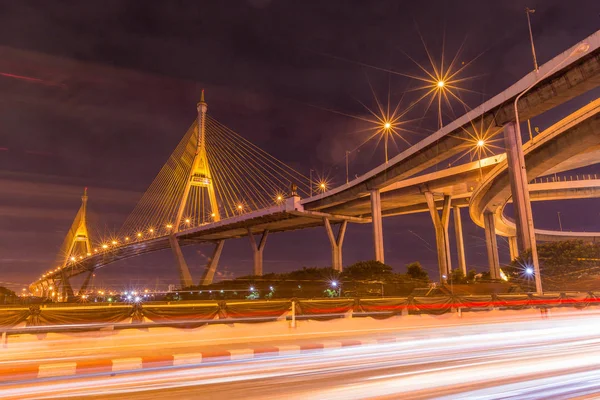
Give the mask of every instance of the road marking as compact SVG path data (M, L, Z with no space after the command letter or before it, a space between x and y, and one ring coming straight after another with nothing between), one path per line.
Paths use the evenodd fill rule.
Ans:
M279 345L281 346L276 346L280 355L291 354L296 354L301 352L301 347L298 345Z
M54 377L59 376L76 375L77 363L75 362L64 362L66 363L43 364L39 365L38 372L38 378Z
M112 371L122 371L138 369L142 369L142 357L135 357L131 358L112 359Z
M254 358L254 350L252 349L236 349L234 350L229 350L230 356L230 360L237 360L250 359Z
M174 366L183 365L198 364L202 362L203 356L202 358L202 353L187 353L189 354L185 354L173 355L173 364Z

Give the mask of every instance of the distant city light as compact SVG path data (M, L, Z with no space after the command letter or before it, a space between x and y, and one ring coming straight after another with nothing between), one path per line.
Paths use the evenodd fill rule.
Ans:
M482 147L485 146L485 141L481 139L477 141L477 145L478 147Z
M445 86L445 82L442 80L441 80L437 82L437 87L439 88L443 88Z

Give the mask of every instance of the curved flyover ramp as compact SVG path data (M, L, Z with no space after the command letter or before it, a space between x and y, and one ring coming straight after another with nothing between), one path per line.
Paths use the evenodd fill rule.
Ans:
M584 159L587 165L600 162L600 98L553 125L537 136L534 141L523 144L523 151L527 168L527 177L529 181L546 174L568 170L581 166ZM480 227L484 227L484 213L490 212L495 215L496 233L503 236L516 236L516 226L503 213L505 207L511 198L511 192L507 160L505 159L486 175L482 183L473 193L469 206L470 217ZM600 241L600 232L566 232L535 229L536 239L542 241L548 241L577 239L589 241ZM570 181L568 182L548 182L549 189L556 190L561 188L564 192L583 191L587 190L590 198L596 195L595 182Z

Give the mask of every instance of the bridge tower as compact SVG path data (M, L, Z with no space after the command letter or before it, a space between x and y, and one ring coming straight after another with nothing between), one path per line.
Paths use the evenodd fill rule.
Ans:
M169 238L170 245L175 257L179 272L181 286L186 288L194 284L188 267L175 234L178 232L183 222L183 214L190 199L190 192L193 187L205 188L208 192L208 196L212 221L216 222L220 220L220 215L206 150L206 113L208 107L204 97L204 89L201 93L201 98L197 106L197 144L190 171L183 194L178 207L173 231ZM216 268L217 256L212 263L214 266L208 270ZM217 246L219 255L223 245L218 243ZM204 277L203 282L207 279Z
M197 144L195 154L192 162L192 166L178 210L175 222L175 233L181 225L184 211L189 199L190 189L194 186L206 188L208 192L212 218L214 222L220 221L220 216L210 169L206 152L206 141L205 132L207 105L204 98L204 90L202 90L200 102L197 105L198 116L197 119Z
M90 255L92 251L90 240L87 227L87 186L83 193L81 206L64 240L59 252L57 263L61 271L62 300L66 301L70 298L74 297L74 293L69 281L66 270L71 262L79 256L86 255Z

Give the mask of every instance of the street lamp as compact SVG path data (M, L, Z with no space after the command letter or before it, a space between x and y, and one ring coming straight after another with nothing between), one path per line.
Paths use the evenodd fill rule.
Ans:
M530 14L531 14L535 13L535 9L529 9L527 6L525 9L527 18L530 37L531 46L534 65L534 68L536 72L539 70L537 62L536 54L534 44L530 19Z
M587 52L590 46L586 43L582 43L570 53L570 54L539 78L523 91L515 98L513 106L515 115L515 127L517 140L521 141L521 133L518 109L518 102L521 98L526 93L561 66L569 59L574 56ZM530 205L526 209L526 217L529 230L533 237L531 241L531 253L533 266L533 270L535 277L536 291L538 294L542 294L542 286L536 242Z

